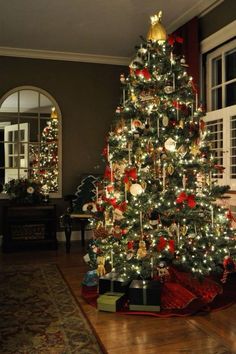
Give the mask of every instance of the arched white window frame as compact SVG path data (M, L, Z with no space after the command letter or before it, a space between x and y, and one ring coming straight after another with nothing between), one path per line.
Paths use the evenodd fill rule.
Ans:
M0 99L0 107L1 107L4 101L11 95L19 91L26 90L31 90L43 95L47 97L51 102L57 113L58 119L58 191L56 192L50 192L50 198L61 198L62 196L62 116L60 108L58 104L54 98L50 93L43 89L35 86L30 86L24 85L26 86L19 86L6 92ZM6 194L2 193L0 193L0 199L6 199L8 198Z

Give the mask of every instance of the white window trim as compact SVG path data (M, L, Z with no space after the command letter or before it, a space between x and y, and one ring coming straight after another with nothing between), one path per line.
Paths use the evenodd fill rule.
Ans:
M222 60L222 68L226 67L225 66L225 57L224 53L228 52L231 50L236 48L236 39L224 45L223 45L211 53L207 55L206 68L207 66L206 85L206 89L207 105L208 111L212 111L212 85L211 87L212 79L212 65L213 59L218 57L221 56ZM216 86L222 87L222 108L224 108L225 104L225 86L231 82L231 81L235 83L236 79L231 80L226 82L225 79L225 73L223 69L222 74L222 83Z
M222 179L218 179L217 182L220 185L230 185L232 191L236 191L236 180L230 178L230 137L231 139L230 130L230 119L225 118L235 115L236 105L216 110L207 112L205 119L205 121L210 121L223 118L223 165L225 168ZM222 45L225 51L224 43L229 41L229 46L232 46L232 43L235 43L236 31L236 19L230 23L202 41L200 44L201 54L201 68L200 66L201 74L201 99L203 96L203 91L204 87L202 71L202 61L203 55L209 52ZM207 104L208 110L211 105L211 98L209 94L209 83L211 82L209 76L213 72L211 67L209 71L206 67L207 72L206 83L206 96L208 101ZM215 50L212 54L210 52L208 56L212 55L217 56L217 50L219 50L218 54L222 53L222 48L220 48ZM233 202L236 203L236 198Z
M222 28L218 31L213 34L202 41L201 40L200 46L201 54L204 54L215 48L220 45L233 38L236 36L236 20L234 20L234 21Z
M5 99L12 94L20 90L33 90L38 92L44 95L50 99L54 106L56 110L58 117L58 169L59 167L58 176L58 192L54 193L50 193L50 198L62 198L62 116L61 111L57 103L54 98L51 94L44 90L38 87L32 86L19 86L9 91L1 97L0 102L0 106L1 106ZM6 194L0 193L0 199L6 199L8 198Z

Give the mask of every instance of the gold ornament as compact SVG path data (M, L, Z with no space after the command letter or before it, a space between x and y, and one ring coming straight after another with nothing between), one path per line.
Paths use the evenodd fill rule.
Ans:
M184 121L181 119L178 126L179 126L179 128L183 129L184 127Z
M167 170L168 174L171 175L174 173L174 169L175 170L173 165L168 165Z
M169 119L168 116L163 116L162 121L163 126L166 127L167 127L169 123Z
M105 257L101 256L98 256L97 259L97 265L98 263L97 272L98 276L104 276L106 274L105 265Z
M167 39L167 35L166 31L164 27L161 23L162 11L159 11L159 13L155 15L150 17L151 22L151 26L148 32L147 36L147 40L150 40L154 42L157 41L161 44Z
M181 157L181 158L185 158L183 157L185 156L187 152L184 146L182 145L177 149L179 150L177 150L179 154Z
M199 146L194 144L194 145L191 146L190 149L192 155L196 157L196 156L200 154L200 150Z
M180 227L180 232L184 237L187 233L188 227L185 225L184 225Z
M144 258L147 254L146 245L145 241L141 240L140 242L139 240L139 248L137 252L137 258L139 259Z

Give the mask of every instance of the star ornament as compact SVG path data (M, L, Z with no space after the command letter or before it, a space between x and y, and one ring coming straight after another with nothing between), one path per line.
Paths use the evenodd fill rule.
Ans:
M196 156L200 154L200 147L197 145L193 145L190 147L190 151L192 155L196 157Z

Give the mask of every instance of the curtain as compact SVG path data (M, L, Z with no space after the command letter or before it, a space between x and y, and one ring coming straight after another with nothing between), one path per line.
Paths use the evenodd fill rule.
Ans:
M192 76L195 88L199 93L200 71L200 54L199 31L199 22L197 17L195 17L172 33L173 38L179 37L183 38L183 43L179 43L176 40L175 50L175 54L182 56L184 55L186 60L186 64L188 64L187 70L188 74Z

